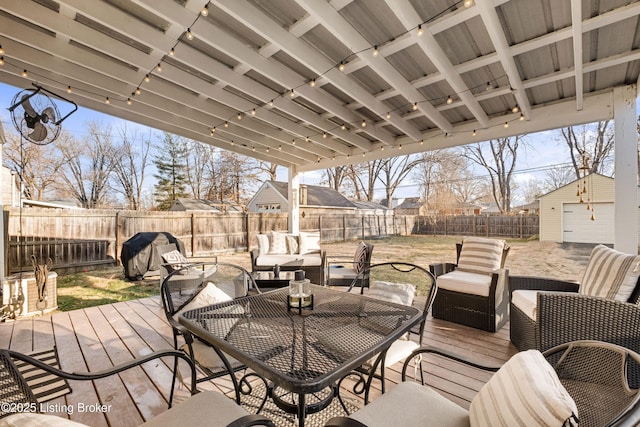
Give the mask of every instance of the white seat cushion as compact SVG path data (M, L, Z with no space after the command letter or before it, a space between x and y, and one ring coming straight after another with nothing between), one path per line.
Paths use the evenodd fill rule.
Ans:
M353 413L350 417L370 427L384 426L423 427L427 425L442 427L470 427L468 412L464 409L438 393L429 387L412 382L402 382L361 409Z
M358 273L354 269L350 268L338 267L330 267L329 272L329 277L332 279L355 279Z
M188 427L220 426L227 425L233 421L248 414L248 412L238 405L232 400L221 393L214 391L206 391L197 394L146 422L140 427L177 427L190 426Z
M541 427L577 425L578 411L574 401L561 383L555 371L538 350L528 350L516 354L495 373L472 400L469 412L472 426L487 427L537 426Z
M86 427L86 424L79 423L68 419L53 415L28 412L19 412L0 419L0 427Z
M289 254L272 255L274 254L265 255L257 257L256 261L256 265L265 267L268 266L273 266L277 264L281 266L293 265L300 266L318 266L322 265L322 259L319 252L315 253L303 255Z
M488 297L492 276L485 274L480 274L457 270L456 270L437 277L437 284L438 288L463 293Z
M217 371L226 368L221 359L212 347L198 340L194 340L192 346L194 353L194 358L200 366L207 368L213 371ZM228 355L225 355L228 361L232 367L240 366L240 362ZM190 355L188 344L183 344L180 349L189 355Z
M372 281L370 284L367 296L391 302L399 303L408 306L412 305L415 296L416 290L415 286L411 284L382 281Z
M512 293L512 298L511 303L519 309L530 318L535 321L537 314L537 295L539 291L535 290L517 290Z

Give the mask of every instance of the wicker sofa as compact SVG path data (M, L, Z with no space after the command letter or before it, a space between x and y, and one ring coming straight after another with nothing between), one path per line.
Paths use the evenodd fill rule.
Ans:
M273 270L274 266L278 265L281 271L292 271L301 269L305 271L305 275L312 283L325 285L326 251L319 247L319 232L302 232L298 235L276 232L257 235L258 247L250 251L253 272ZM282 244L283 238L286 243Z
M616 252L603 246L597 246L592 253L581 284L573 282L537 277L511 276L509 280L510 294L510 339L519 350L536 349L543 351L563 343L576 340L595 340L613 343L640 352L640 273L638 265L640 257L617 252L617 258L622 261L613 268L601 265L596 260L597 252L608 253L611 260ZM607 291L607 296L603 296L605 291L601 289L600 295L593 295L593 289L589 287L589 282L593 282L600 286L608 281L616 281L626 280L627 290L620 295L615 289ZM640 385L640 372L635 368L631 374L633 378L631 382L635 385ZM523 291L528 294L529 305L522 301ZM603 276L594 278L591 273L597 271L603 272ZM533 313L531 304L536 305Z

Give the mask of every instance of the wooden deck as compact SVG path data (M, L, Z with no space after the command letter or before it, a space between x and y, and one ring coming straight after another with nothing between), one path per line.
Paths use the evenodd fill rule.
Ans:
M159 296L73 311L0 323L0 347L27 352L57 347L62 369L69 371L97 371L161 349L172 348L172 333L161 308ZM91 382L70 382L73 392L48 402L46 408L54 414L66 416L67 408L74 409L68 418L94 426L135 426L166 410L170 384L172 359L159 363L150 363L109 378ZM424 343L455 352L484 364L499 366L517 351L508 339L508 326L493 334L442 321L428 317ZM468 407L469 402L488 377L441 360L429 360L428 383L462 406ZM213 383L200 383L199 389L218 389L223 392L230 391L230 381L221 379ZM92 411L79 412L77 403L107 405L104 413ZM389 388L400 380L400 363L387 373ZM184 387L177 392L177 402L189 395ZM372 395L374 399L380 393L376 389ZM377 388L380 382L373 382Z

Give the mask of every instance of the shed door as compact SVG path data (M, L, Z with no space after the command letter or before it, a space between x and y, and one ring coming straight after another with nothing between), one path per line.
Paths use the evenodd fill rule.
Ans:
M591 214L587 209L587 204L572 203L564 204L563 210L563 242L588 243L598 243L613 244L614 240L614 203L593 203L595 218L594 222L591 219Z

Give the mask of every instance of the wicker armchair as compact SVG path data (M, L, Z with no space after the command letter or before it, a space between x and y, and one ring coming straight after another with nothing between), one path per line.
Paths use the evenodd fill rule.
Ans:
M456 264L449 263L431 264L430 270L438 280L438 291L432 309L433 317L492 332L496 332L506 323L509 318L508 282L509 278L508 270L504 268L506 258L510 249L504 241L474 237L464 238L462 243L456 244L457 258ZM487 251L493 258L490 263L486 262L485 256L480 249L484 244L493 248ZM460 275L460 279L454 279L453 285L446 284L442 277L448 278L455 275ZM465 256L465 245L476 245L474 251L469 256ZM461 273L462 264L465 259L473 267ZM485 270L476 274L473 266L484 264L481 268ZM473 279L465 284L465 276Z
M244 409L220 393L212 391L198 393L195 380L196 376L195 366L183 352L172 350L159 351L134 360L99 372L71 373L63 371L26 355L6 349L0 349L0 393L3 405L0 409L0 425L52 425L61 426L67 424L71 427L82 426L83 424L66 420L53 415L40 414L41 407L26 379L16 365L16 360L30 365L30 370L40 370L66 380L95 380L111 376L156 359L173 357L176 367L180 358L190 366L190 389L192 396L169 410L145 422L142 426L149 427L183 426L187 424L191 427L204 426L223 426L232 425L236 427L257 425L274 426L272 422L264 416L247 413Z
M510 340L520 350L534 348L542 351L565 342L583 339L590 339L614 343L640 352L640 280L636 264L639 258L632 255L624 254L602 246L597 246L592 253L581 285L575 282L536 277L520 276L511 276L509 281L511 318L510 325ZM626 282L626 292L617 287L615 282ZM589 295L596 294L591 283L601 288L599 294L608 297ZM609 289L605 286L607 281L611 281ZM601 271L601 276L594 274Z
M513 422L508 425L531 425L535 424L521 420L529 419L541 424L537 409L547 410L551 397L558 394L542 394L550 400L541 399L541 404L537 403L536 393L530 389L532 383L516 381L509 386L519 390L508 395L496 394L491 406L484 399L488 395L481 390L471 403L470 411L465 410L434 390L411 381L407 381L407 369L415 356L420 355L431 358L437 357L460 363L462 369L477 369L496 372L497 368L484 367L450 354L426 347L419 349L405 362L402 373L403 382L397 385L389 392L347 417L336 417L326 422L325 427L370 427L396 425L407 427L444 427L469 427L471 417L492 417L502 420L503 424L509 419L518 418L521 422ZM608 343L592 341L578 341L555 347L543 353L544 359L555 372L565 391L576 404L578 422L574 413L561 425L577 425L591 427L628 427L640 425L640 393L638 389L630 389L624 374L631 364L637 366L640 362L640 355L628 349ZM523 376L533 379L538 372L534 367L520 365L519 372L531 370ZM495 381L492 390L497 392L511 390L501 381ZM479 410L473 415L474 403Z

